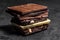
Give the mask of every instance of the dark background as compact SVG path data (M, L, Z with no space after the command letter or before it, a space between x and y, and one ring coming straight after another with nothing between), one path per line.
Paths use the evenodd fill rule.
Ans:
M59 26L60 22L60 1L58 0L0 0L0 40L60 40L60 24ZM33 35L25 36L20 35L19 30L17 32L17 28L16 28L12 26L11 25L10 21L12 16L5 12L8 6L12 6L21 4L25 4L26 3L35 3L44 5L48 6L49 10L50 10L49 13L49 18L51 19L51 23L48 28L47 30L34 34Z

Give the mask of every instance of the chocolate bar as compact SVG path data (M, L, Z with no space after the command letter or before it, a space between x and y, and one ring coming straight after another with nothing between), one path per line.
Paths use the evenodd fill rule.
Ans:
M29 4L26 4L15 6L8 7L7 13L8 11L11 15L18 16L16 15L25 16L35 16L43 13L47 11L48 11L48 10L47 6L45 6L37 4L31 4L33 3Z
M21 17L19 16L12 18L13 20L11 21L14 21L19 24L23 25L32 24L31 22L36 23L37 22L46 20L48 17L48 12L44 12L46 13L39 15L35 17L23 17L25 16Z
M48 18L48 12L44 12L46 13L33 17L24 17L26 16L20 17L18 14L17 16L19 20L23 20L30 19L37 19Z
M21 30L26 34L24 35L29 34L31 34L35 32L41 31L47 29L48 25L49 25L50 21L48 18L47 20L40 22L38 22L33 24L22 26L24 25L20 25L16 23L12 22L14 26L15 25L19 27L17 28L21 28Z
M31 28L23 30L22 28L21 28L17 25L13 23L12 24L14 25L19 27L17 28L20 28L20 30L23 35L27 35L35 33L46 30L48 28L49 24L45 24L45 25L38 26Z
M37 19L35 19L37 18L33 19L21 20L18 19L13 17L11 21L12 22L22 25L30 25L28 24L36 23L40 21L40 22L46 20L48 18L43 18L39 19L41 18Z

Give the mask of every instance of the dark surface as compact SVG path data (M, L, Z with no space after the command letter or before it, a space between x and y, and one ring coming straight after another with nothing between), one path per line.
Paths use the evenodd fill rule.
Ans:
M59 26L60 22L60 1L58 0L0 0L0 40L60 40L60 24ZM19 32L20 31L16 31L17 29L18 28L14 28L14 27L9 24L11 24L10 21L12 16L5 12L5 10L6 10L8 6L19 5L20 4L24 4L25 3L36 3L48 6L50 11L49 12L49 18L51 19L51 23L48 29L45 31L40 32L32 35L26 36L21 36Z

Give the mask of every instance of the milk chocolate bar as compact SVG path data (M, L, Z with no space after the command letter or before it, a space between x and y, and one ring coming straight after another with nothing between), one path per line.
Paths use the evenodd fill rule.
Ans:
M16 15L25 16L35 16L43 13L47 11L48 11L48 10L47 6L45 6L37 4L29 3L31 4L26 4L15 6L8 7L8 10L7 11L11 13L9 14L16 16Z

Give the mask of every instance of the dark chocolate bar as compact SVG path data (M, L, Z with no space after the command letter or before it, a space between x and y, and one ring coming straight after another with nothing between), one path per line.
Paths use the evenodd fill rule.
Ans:
M46 30L48 28L49 24L45 24L45 25L38 26L31 28L23 30L22 28L18 27L16 28L20 28L20 30L23 36L24 35L28 35L39 32ZM13 25L14 25L14 24L13 23ZM15 26L16 26L16 25L15 24Z
M48 16L48 12L46 12L42 14L34 17L24 17L26 16L20 17L18 14L17 16L19 20L23 20L34 19L38 19L47 18Z
M40 10L32 12L22 15L22 16L31 17L37 16L45 13L46 12L48 12L48 10L38 11Z
M49 24L44 24L46 25L43 25L32 28L24 30L23 29L24 35L28 35L34 33L45 30L47 29Z

